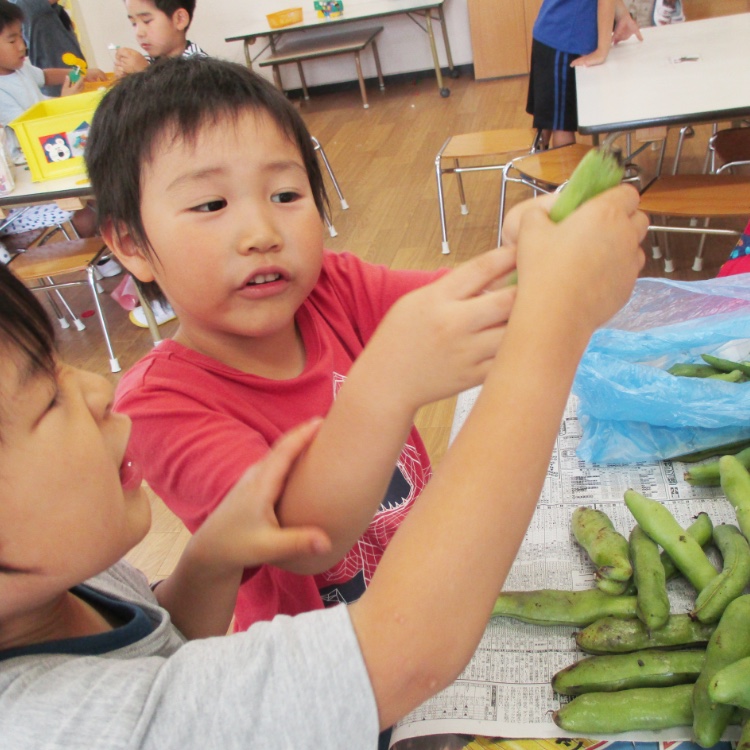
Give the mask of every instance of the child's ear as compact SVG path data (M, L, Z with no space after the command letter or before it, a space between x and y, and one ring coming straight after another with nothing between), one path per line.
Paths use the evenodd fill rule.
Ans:
M188 11L183 8L178 8L172 16L172 22L175 28L179 31L183 31L188 28L190 21L190 17Z
M108 220L101 225L100 230L101 235L108 247L124 267L141 282L147 282L154 281L154 275L147 256L125 226L120 226L117 232L112 221Z

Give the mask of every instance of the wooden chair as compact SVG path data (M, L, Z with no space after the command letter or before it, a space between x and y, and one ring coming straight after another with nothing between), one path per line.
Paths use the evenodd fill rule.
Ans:
M741 234L739 230L708 227L711 219L740 216L747 217L750 213L750 176L733 174L737 168L750 165L750 128L732 128L718 131L709 141L710 163L714 165L719 161L723 164L713 172L695 175L683 174L657 177L642 194L640 208L652 217L661 216L661 223L651 223L649 231L662 233L663 254L659 244L655 241L652 248L653 258L664 257L665 272L670 273L675 269L667 238L670 233L688 233L702 236L691 268L695 271L702 270L705 239L706 235L730 236L735 237ZM691 220L691 226L667 225L667 217ZM695 226L694 220L700 216L705 220L702 227Z
M518 183L531 188L535 194L555 192L566 183L581 160L594 147L586 144L576 143L538 152L528 155L519 157L509 161L503 169L498 226L498 246L501 242L508 183Z
M435 165L442 236L442 253L447 255L450 251L447 236L447 226L444 201L443 176L450 173L456 175L461 205L461 215L469 214L461 175L466 172L501 170L512 155L522 152L530 152L533 148L536 131L529 128L520 129L503 129L462 134L448 137L435 158ZM460 159L493 159L489 164L469 166L461 166Z
M95 308L102 330L109 357L111 372L119 372L121 368L112 346L104 312L100 303L95 275L95 264L108 250L101 237L85 238L44 244L27 253L22 253L13 258L9 266L11 271L34 291L47 293L51 291L73 286L88 285L92 294ZM79 330L86 326L71 311L64 298L60 297ZM72 277L68 280L57 281L61 278ZM83 272L86 278L79 278Z

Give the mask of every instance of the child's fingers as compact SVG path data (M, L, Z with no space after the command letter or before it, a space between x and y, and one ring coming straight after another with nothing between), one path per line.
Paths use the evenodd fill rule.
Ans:
M319 527L304 527L281 528L269 529L267 534L259 535L252 545L252 554L257 560L257 564L267 563L276 564L302 556L314 556L328 554L331 549L331 542L329 536Z
M549 194L534 198L528 199L514 206L508 213L504 219L503 226L502 241L504 245L516 246L520 229L521 220L526 211L531 209L544 211L548 214L557 198L557 194Z
M459 266L434 283L444 288L451 297L458 299L465 299L477 295L494 281L506 275L515 268L515 252L507 248L499 248L482 253Z
M506 285L495 290L485 292L463 302L459 313L467 323L467 333L476 332L505 325L510 315L516 297L517 287Z

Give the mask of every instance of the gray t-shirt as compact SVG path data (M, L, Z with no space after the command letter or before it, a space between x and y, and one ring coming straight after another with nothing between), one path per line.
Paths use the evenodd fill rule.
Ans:
M43 71L32 65L27 58L20 69L5 75L0 75L0 124L6 127L6 135L13 159L16 163L23 162L24 158L17 138L13 129L7 127L10 122L21 115L33 105L48 98L42 92L40 88L45 79Z
M187 642L170 622L168 613L158 605L143 575L126 563L120 563L86 584L96 592L140 606L154 627L152 631L132 644L94 656L80 654L81 638L59 644L75 643L79 653L41 653L0 657L0 746L5 750L125 748L163 750L229 750L233 748L340 748L348 750L377 748L378 736L377 709L363 659L345 605L256 624L247 633Z

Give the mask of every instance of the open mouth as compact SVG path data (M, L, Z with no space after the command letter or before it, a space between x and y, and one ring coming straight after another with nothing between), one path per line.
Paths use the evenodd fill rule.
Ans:
M268 273L266 274L259 274L251 278L247 281L246 286L257 286L281 280L282 277L280 273Z

